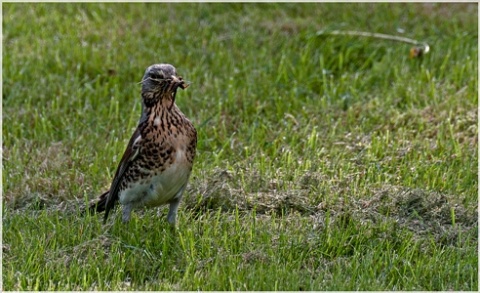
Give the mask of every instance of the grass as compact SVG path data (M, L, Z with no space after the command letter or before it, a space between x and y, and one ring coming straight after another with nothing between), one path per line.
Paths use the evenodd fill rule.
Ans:
M22 4L4 3L3 7L3 201L2 290L473 290L478 290L478 114L478 4L303 3L261 4L111 4ZM77 211L107 188L140 114L139 84L145 67L160 62L171 63L193 85L176 97L179 107L196 124L199 135L198 154L189 186L181 206L176 230L167 226L165 208L136 211L130 223L122 225L118 212L104 226L99 216L80 217ZM410 45L377 39L318 34L330 30L354 30L401 35L431 44L431 52L421 58L409 59Z

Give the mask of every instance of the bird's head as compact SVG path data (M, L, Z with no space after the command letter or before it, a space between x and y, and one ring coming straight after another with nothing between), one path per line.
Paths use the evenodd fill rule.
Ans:
M175 96L178 88L186 89L188 85L181 76L178 76L175 67L169 64L154 64L147 68L141 82L142 84L142 95L145 105L151 106L160 102L173 104L175 100Z

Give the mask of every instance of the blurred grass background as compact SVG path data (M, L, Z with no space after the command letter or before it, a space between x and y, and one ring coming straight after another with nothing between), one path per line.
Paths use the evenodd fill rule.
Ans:
M474 290L478 287L477 251L478 161L478 5L474 3L437 4L433 3L396 4L386 3L266 3L260 4L222 3L94 3L3 3L3 289L8 290ZM154 63L170 63L193 85L178 95L177 104L194 123L199 131L198 154L187 194L181 207L177 232L168 231L163 210L140 211L127 228L115 220L103 227L96 217L79 218L75 209L107 189L140 114L139 82L146 67ZM327 35L331 30L352 30L383 33L413 38L431 45L431 52L419 59L409 59L411 45L372 38Z

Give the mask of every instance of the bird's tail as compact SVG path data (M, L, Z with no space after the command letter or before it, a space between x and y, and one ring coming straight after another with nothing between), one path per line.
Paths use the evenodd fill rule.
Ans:
M110 191L107 191L101 195L97 201L91 204L90 203L89 210L90 214L104 212L106 208L106 204L109 192Z

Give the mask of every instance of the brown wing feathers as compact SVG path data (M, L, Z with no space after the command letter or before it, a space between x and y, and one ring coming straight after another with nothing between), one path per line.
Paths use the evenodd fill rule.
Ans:
M120 163L118 167L113 181L111 185L110 190L102 194L97 202L90 204L90 212L94 213L97 212L97 213L105 211L104 220L106 221L108 217L110 210L114 208L115 204L119 200L118 193L121 181L125 172L135 157L139 150L133 146L135 141L139 138L140 132L138 127L134 134L131 138L127 147L123 155Z

